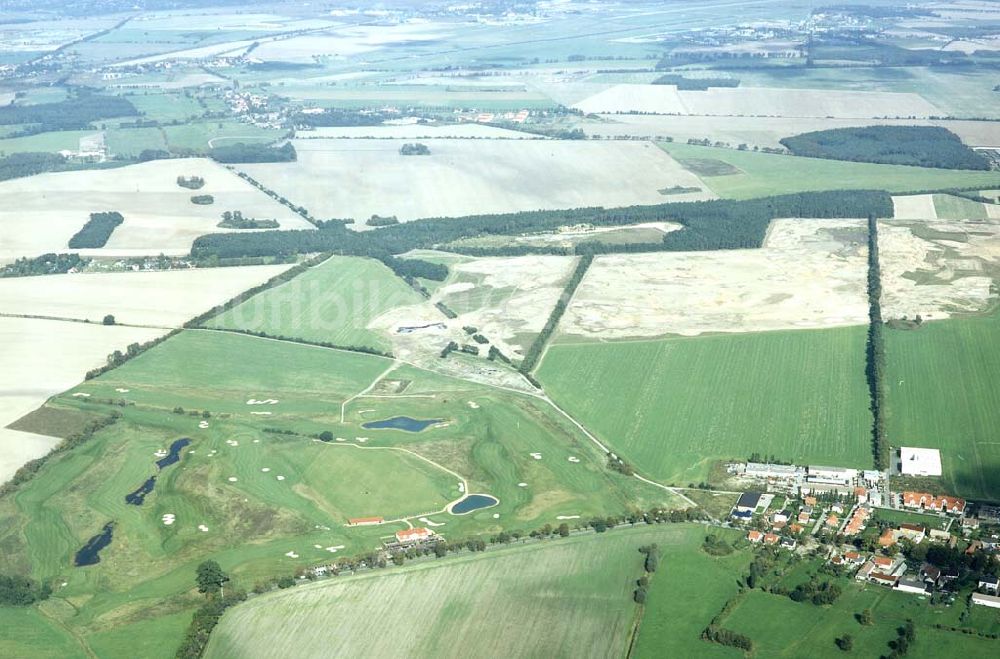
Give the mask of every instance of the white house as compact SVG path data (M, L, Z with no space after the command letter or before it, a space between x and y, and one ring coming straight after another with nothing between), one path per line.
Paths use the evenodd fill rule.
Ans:
M903 475L918 476L940 476L942 472L940 451L936 449L905 447L900 448L900 471Z

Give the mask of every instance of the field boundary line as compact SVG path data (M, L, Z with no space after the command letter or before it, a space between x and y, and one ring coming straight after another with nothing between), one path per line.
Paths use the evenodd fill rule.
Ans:
M345 423L346 408L347 404L371 391L377 384L391 372L400 366L402 362L394 361L386 370L381 373L364 389L360 392L343 401L341 404L341 424Z

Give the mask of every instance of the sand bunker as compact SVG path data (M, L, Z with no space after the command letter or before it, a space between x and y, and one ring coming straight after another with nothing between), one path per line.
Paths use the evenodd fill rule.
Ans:
M671 334L696 335L707 332L739 332L860 325L867 323L868 306L866 289L867 259L865 221L850 219L781 219L773 221L764 247L757 249L702 252L673 252L605 255L597 257L577 290L560 327L562 333L604 338L651 337Z

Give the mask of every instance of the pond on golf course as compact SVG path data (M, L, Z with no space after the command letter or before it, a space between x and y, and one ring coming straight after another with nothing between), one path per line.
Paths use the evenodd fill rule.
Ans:
M428 419L424 420L411 418L406 416L397 416L392 418L364 423L362 427L366 429L393 429L411 432L420 432L430 426L441 422L444 419Z
M114 522L108 522L103 528L101 532L89 539L85 545L76 553L74 561L76 566L86 566L96 564L100 562L99 552L111 543L113 532Z
M499 500L491 495L481 494L471 494L451 507L449 513L457 515L466 514L473 511L494 506L498 504Z

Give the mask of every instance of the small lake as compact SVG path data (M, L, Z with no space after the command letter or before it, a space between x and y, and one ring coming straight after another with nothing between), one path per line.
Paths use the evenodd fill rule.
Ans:
M154 489L156 477L152 476L143 483L140 487L130 494L126 495L125 500L127 504L139 506L143 504L145 497Z
M190 438L183 438L175 441L170 446L168 455L156 462L157 467L161 470L179 461L180 457L180 450L191 443Z
M498 504L499 500L491 495L479 494L471 494L464 499L460 501L451 508L449 512L456 515L466 514L475 510L492 507Z
M103 528L101 533L90 538L86 544L76 553L74 562L76 566L86 566L96 564L100 562L99 552L110 544L112 540L114 522L108 522Z
M440 423L444 419L431 419L425 420L415 419L404 416L398 416L383 420L370 422L362 424L362 427L366 429L391 429L402 430L410 432L419 432L434 424Z

